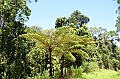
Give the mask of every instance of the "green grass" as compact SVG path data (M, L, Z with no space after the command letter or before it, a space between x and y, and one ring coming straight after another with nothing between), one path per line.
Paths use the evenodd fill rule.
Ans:
M82 78L70 78L73 79L120 79L120 71L117 71L117 72L113 70L109 70L101 69L87 74L85 73L82 74ZM31 78L27 78L30 79L59 79L57 78L51 78L44 76L38 76Z
M99 71L95 71L87 74L83 73L83 77L81 78L72 78L75 79L120 79L120 71L118 72L111 70L97 70Z

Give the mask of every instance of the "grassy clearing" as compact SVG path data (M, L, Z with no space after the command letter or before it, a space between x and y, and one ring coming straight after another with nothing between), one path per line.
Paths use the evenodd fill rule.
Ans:
M87 74L85 73L82 74L82 78L70 78L73 79L120 79L120 71L116 71L118 72L111 70L100 69L100 70L95 71ZM51 78L44 76L38 76L31 78L27 78L30 79L59 79L57 78Z
M112 70L100 70L86 74L84 72L82 78L72 78L75 79L120 79L120 71L117 72Z

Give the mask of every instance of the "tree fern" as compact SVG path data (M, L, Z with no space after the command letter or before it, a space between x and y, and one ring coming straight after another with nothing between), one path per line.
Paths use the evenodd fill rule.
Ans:
M75 32L74 28L68 27L63 27L59 28L55 30L51 29L53 30L45 30L41 32L37 33L30 33L21 35L21 36L26 38L30 40L34 40L33 39L37 41L37 45L40 47L42 47L48 50L49 51L50 59L50 75L52 78L52 61L51 59L53 55L56 56L54 55L62 57L63 56L70 60L74 62L75 61L75 57L72 54L73 52L76 53L83 55L85 55L85 52L80 49L77 49L77 47L80 47L76 45L83 45L88 43L90 39L84 36L77 36L75 33Z

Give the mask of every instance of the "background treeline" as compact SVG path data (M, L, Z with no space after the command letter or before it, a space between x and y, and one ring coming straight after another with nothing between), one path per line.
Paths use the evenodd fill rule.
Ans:
M55 29L43 30L40 27L34 26L29 27L24 25L24 22L28 20L30 15L31 11L26 4L30 1L22 0L1 0L0 3L0 57L0 79L21 79L32 78L34 79L35 76L41 76L38 78L42 79L43 78L48 79L49 77L58 78L64 77L65 78L76 77L81 77L82 73L88 73L97 69L109 69L117 71L120 70L120 49L115 43L115 42L119 42L120 39L118 34L119 30L119 16L116 24L117 30L118 31L109 31L108 32L106 28L98 27L100 28L95 27L91 27L89 28L86 26L90 19L89 17L84 15L80 11L76 10L68 17L60 17L56 19L55 25ZM117 11L119 14L119 7ZM119 4L119 0L118 0L118 4Z

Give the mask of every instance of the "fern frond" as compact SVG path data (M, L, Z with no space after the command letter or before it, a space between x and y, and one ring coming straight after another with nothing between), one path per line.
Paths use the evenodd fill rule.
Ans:
M70 52L66 54L65 53L65 57L71 61L74 62L76 61L76 59Z
M30 33L32 34L22 34L21 36L26 38L27 39L32 39L30 40L34 39L38 41L37 42L46 46L48 46L50 44L46 41L47 40L40 35L38 34L34 34Z
M86 57L89 55L84 51L80 49L74 49L70 51L72 52L70 53L75 53L81 56Z

